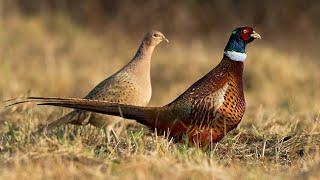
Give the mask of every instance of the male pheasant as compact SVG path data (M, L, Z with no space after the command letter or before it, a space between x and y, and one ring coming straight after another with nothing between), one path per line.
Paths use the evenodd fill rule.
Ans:
M114 74L101 82L85 96L85 99L92 99L106 101L114 103L118 103L136 105L144 106L148 104L151 98L152 91L150 77L150 64L152 55L155 48L158 44L164 40L168 42L165 36L160 31L152 31L145 34L141 44L135 55L130 62ZM88 123L100 127L105 126L106 122L114 122L121 118L114 116L105 116L80 110L75 110L58 119L51 122L47 125L40 127L39 131L46 129L48 130L60 125L70 123L78 125L83 125Z
M27 100L16 103L22 103L28 101L35 101L43 105L49 105L73 108L111 115L122 116L129 119L134 119L138 122L161 131L169 131L170 136L176 138L180 138L185 134L194 143L202 146L219 141L224 137L227 132L237 127L243 116L246 108L243 90L243 62L246 58L245 49L247 44L257 38L261 39L261 36L250 27L240 27L233 31L225 49L223 57L220 63L207 74L195 83L176 99L172 102L162 107L145 107L128 105L91 100L81 99L74 99L30 97Z

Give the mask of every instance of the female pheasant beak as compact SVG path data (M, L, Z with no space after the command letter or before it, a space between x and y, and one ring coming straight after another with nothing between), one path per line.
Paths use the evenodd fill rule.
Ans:
M165 40L168 44L169 42L169 40L164 36L163 35L163 40Z
M257 34L254 30L250 36L251 37L257 39L261 39L261 37L258 33Z

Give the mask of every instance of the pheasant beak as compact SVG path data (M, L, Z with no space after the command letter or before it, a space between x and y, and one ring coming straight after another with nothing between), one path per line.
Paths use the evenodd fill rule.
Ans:
M168 44L169 42L169 40L164 36L161 38L166 41Z
M169 40L164 36L163 35L163 40L167 42L168 44L169 42Z
M253 32L250 36L251 37L257 39L261 39L261 36L257 33L254 31Z

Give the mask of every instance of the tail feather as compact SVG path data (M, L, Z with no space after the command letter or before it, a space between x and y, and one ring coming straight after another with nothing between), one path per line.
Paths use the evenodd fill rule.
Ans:
M154 127L156 118L159 112L160 108L156 107L145 107L129 105L113 103L111 103L104 101L92 100L88 99L70 98L45 97L29 97L25 99L11 104L7 106L10 106L28 102L34 102L40 105L46 105L62 107L78 109L98 113L112 115L119 116L123 117L127 119L133 119L139 122L148 126ZM64 121L68 123L68 120Z
M26 103L37 102L35 103L40 102L43 100L45 102L53 101L58 100L73 100L78 98L67 98L51 97L35 97L31 96L29 97L16 98L3 101L6 105L6 107L9 107L22 104Z
M67 124L74 121L78 120L80 116L79 112L73 111L71 112L66 115L51 122L47 124L45 128L48 130L50 130L56 127Z
M71 112L66 115L54 120L55 121L49 122L50 123L44 125L40 125L33 133L33 134L40 133L45 132L43 131L48 131L54 128L62 125L67 124L77 119L78 117L78 113L77 115L76 111L73 111Z

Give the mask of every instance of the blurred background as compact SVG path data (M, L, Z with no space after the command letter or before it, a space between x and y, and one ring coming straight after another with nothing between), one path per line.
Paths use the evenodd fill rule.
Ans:
M124 0L27 0L0 0L0 68L1 72L0 87L0 94L3 99L30 93L36 95L65 96L82 97L98 82L117 70L130 60L139 44L144 33L152 29L161 30L172 42L168 44L162 43L155 52L152 64L152 77L154 88L153 104L165 103L171 100L208 71L221 59L223 49L229 37L230 32L237 27L246 25L251 26L262 35L263 39L250 44L247 49L248 55L246 77L246 86L248 94L253 93L258 103L265 105L285 104L289 105L293 99L297 99L297 94L313 97L319 95L319 57L320 9L320 2L310 0L302 1L296 0L288 1L228 0L223 1L213 0L160 1ZM269 93L269 97L264 96Z
M245 0L241 1L233 0L227 0L223 1L217 0L191 0L177 1L163 0L161 1L153 0L148 1L140 0L38 0L2 0L2 18L5 22L12 14L19 14L23 16L30 17L41 16L50 19L54 19L58 16L64 16L74 23L82 27L98 33L103 33L116 31L120 31L127 34L131 37L140 36L144 32L150 29L157 29L161 30L175 38L190 40L200 38L207 39L208 36L222 37L220 35L228 35L231 29L239 26L248 25L254 26L258 30L264 35L264 43L271 43L272 46L286 46L283 48L304 48L299 51L308 50L307 54L314 53L319 49L318 43L319 39L318 33L320 28L320 23L318 19L320 16L320 2L315 0L310 0L302 1L296 0L286 1L268 0L262 2L258 0Z

